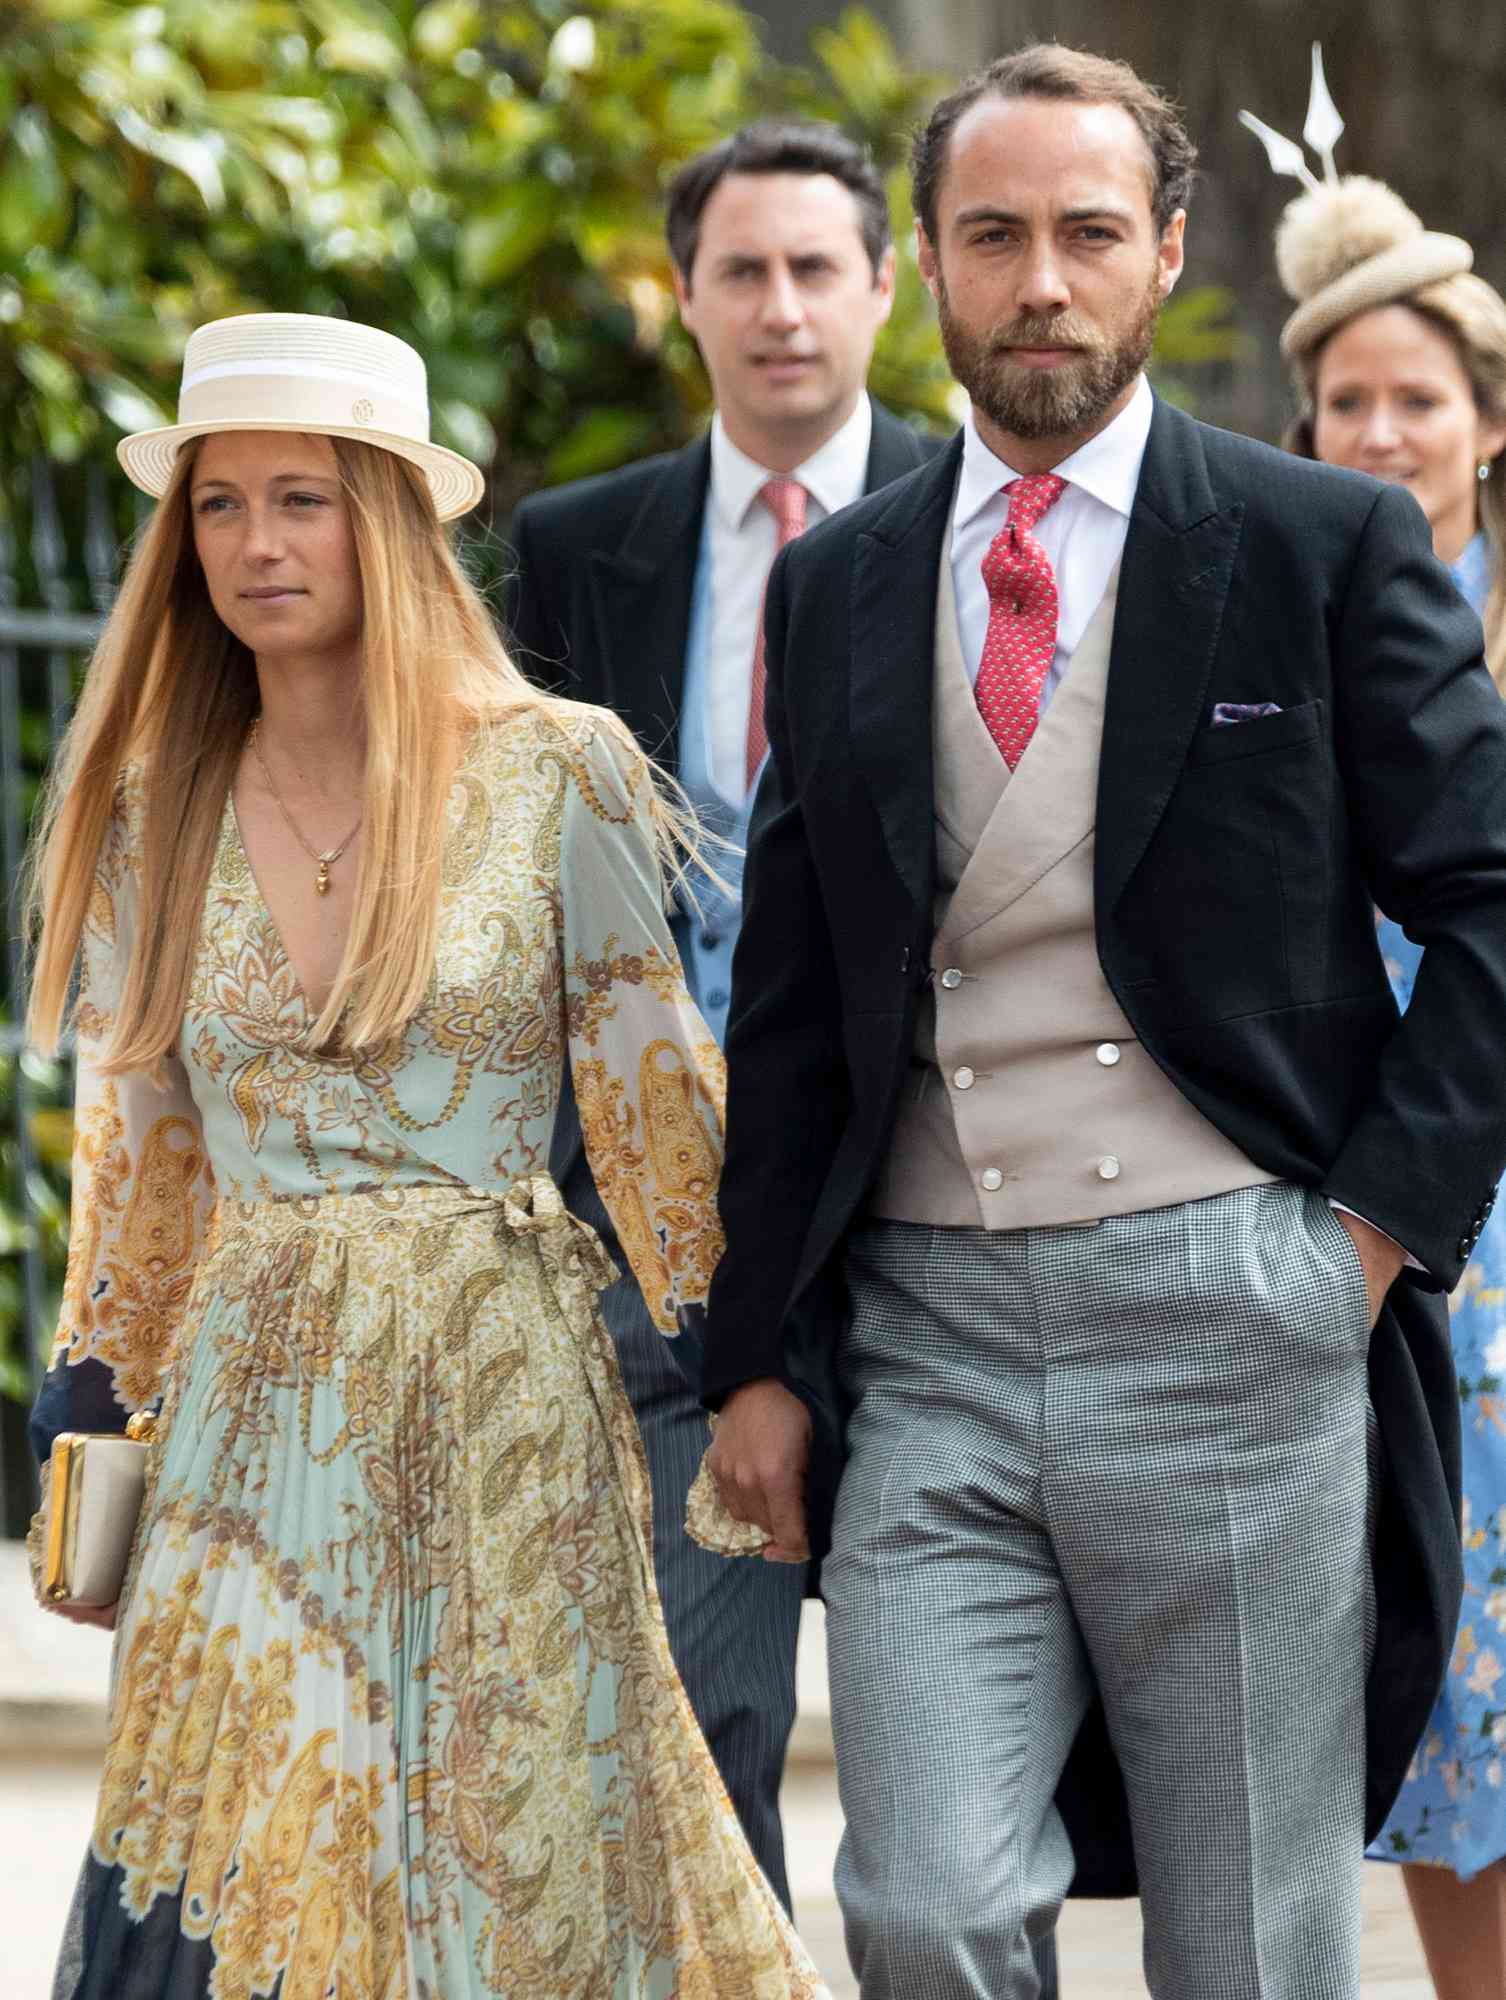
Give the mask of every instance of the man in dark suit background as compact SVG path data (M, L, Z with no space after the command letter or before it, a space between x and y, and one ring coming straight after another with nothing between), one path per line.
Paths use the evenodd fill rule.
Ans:
M672 186L666 220L681 314L702 349L718 407L710 432L683 450L525 500L510 531L518 560L510 607L510 633L523 669L574 696L615 709L685 788L706 823L741 849L764 751L760 620L764 582L777 548L810 525L923 463L936 446L869 400L865 386L874 341L893 303L894 254L885 188L866 153L833 126L764 122L745 129L684 167ZM687 1490L710 1439L686 1336L672 1347L655 1331L630 1278L606 1293L604 1307L647 1449L653 1484L656 1568L673 1654L760 1865L789 1902L777 1796L795 1707L795 1651L804 1567L731 1564L694 1547L683 1531ZM740 918L740 854L716 860L733 893L701 881L698 910L681 909L674 928L695 1001L720 1039L727 1016L732 951ZM565 1104L551 1164L570 1205L615 1246L583 1156L573 1102Z
M1149 1985L1165 2000L1356 2000L1362 1843L1386 1814L1449 1658L1459 1601L1457 1404L1443 1303L1476 1239L1506 1153L1506 714L1482 665L1480 629L1433 558L1426 523L1408 494L1208 429L1151 397L1143 375L1159 310L1179 275L1193 151L1170 104L1120 63L1041 46L1001 60L939 105L914 152L921 258L971 416L940 458L802 539L773 568L766 617L770 761L756 810L730 1032L725 1254L710 1297L704 1389L722 1415L711 1462L729 1510L765 1531L767 1557L803 1560L841 1475L823 1578L846 1834L837 1880L863 2000L1032 2000L1030 1951L1069 1888L1142 1891ZM1426 946L1425 982L1399 1023L1374 941L1376 903ZM1068 1754L1097 1710L1099 1770Z

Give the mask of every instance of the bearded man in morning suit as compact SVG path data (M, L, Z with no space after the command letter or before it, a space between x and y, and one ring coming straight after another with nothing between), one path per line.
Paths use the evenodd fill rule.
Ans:
M673 922L693 997L718 1039L724 1034L740 902L736 889L754 787L765 759L759 622L764 581L777 546L804 527L921 464L937 447L871 401L865 387L873 345L893 301L894 257L886 191L866 152L833 126L768 122L746 128L684 167L669 192L667 227L682 318L700 343L718 405L711 432L680 451L531 497L516 511L511 532L518 559L508 623L522 666L566 693L616 710L687 790L704 822L735 844L716 865L732 894L705 880ZM731 1566L695 1547L683 1531L687 1490L709 1440L688 1336L666 1344L629 1277L605 1294L603 1306L646 1446L653 1486L656 1572L674 1659L755 1853L779 1894L789 1901L777 1798L795 1706L795 1654L805 1568ZM550 1165L570 1207L616 1247L584 1157L573 1099L563 1105Z
M1357 1995L1361 1854L1398 1784L1444 1669L1458 1605L1457 1412L1442 1296L1469 1254L1506 1154L1506 714L1481 663L1481 629L1456 596L1410 495L1215 431L1154 400L1142 377L1159 308L1179 274L1192 150L1169 104L1119 63L1040 46L1001 60L938 107L914 151L921 259L972 416L943 457L803 539L774 565L766 619L771 757L755 816L731 1021L725 1254L710 1299L704 1391L722 1413L710 1462L727 1505L780 1555L799 1556L836 1470L833 1406L846 1413L846 1456L824 1572L845 1838L837 1880L863 2000L1025 2000L1037 1990L1026 1940L1050 1926L1067 1886L1130 1888L1129 1847L1108 1837L1118 1761L1145 1913L1147 1981L1159 2000L1351 2000ZM1428 948L1413 1009L1398 1023L1373 937L1376 902ZM1103 1765L1058 1791L1075 1737L1101 1700Z

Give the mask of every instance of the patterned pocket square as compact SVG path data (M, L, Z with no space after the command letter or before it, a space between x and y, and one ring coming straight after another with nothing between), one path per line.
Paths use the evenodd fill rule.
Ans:
M1272 703L1243 703L1222 702L1215 704L1212 713L1212 726L1229 726L1281 713L1280 705Z

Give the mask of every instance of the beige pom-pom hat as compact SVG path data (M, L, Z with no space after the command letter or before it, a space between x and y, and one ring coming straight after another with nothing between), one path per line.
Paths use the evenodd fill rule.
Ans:
M431 442L426 371L421 357L409 344L384 331L338 318L300 314L268 313L241 315L208 322L187 340L176 424L135 433L117 445L118 460L133 484L157 498L168 489L179 448L188 440L224 431L294 431L357 440L384 448L412 462L425 477L440 521L453 519L476 505L485 490L481 471L461 455Z
M1311 99L1302 137L1324 161L1325 177L1320 183L1308 167L1301 148L1246 111L1239 118L1264 144L1273 171L1300 179L1307 191L1289 203L1276 232L1276 262L1283 286L1298 303L1279 337L1281 353L1290 362L1311 351L1327 334L1361 312L1404 299L1424 287L1471 270L1472 247L1458 236L1429 231L1401 198L1381 182L1360 175L1338 177L1332 151L1345 126L1326 88L1319 45L1313 44Z

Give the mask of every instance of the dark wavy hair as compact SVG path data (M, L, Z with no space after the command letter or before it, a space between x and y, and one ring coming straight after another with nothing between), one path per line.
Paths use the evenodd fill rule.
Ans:
M913 210L931 241L935 243L937 204L953 129L970 107L986 97L1105 103L1119 106L1131 116L1143 136L1150 156L1152 209L1158 229L1163 230L1177 210L1187 207L1195 178L1196 151L1171 100L1142 78L1126 63L1052 43L1036 43L1004 56L972 75L937 105L913 138L911 156Z
M728 175L830 175L855 197L862 240L876 275L893 237L885 187L868 150L832 124L770 119L752 123L686 164L674 178L668 193L666 228L672 259L688 285L698 246L703 212L714 191Z

